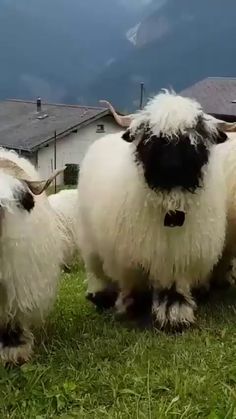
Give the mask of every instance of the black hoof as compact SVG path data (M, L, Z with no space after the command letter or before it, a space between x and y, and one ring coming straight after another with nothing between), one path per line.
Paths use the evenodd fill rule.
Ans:
M132 303L128 306L127 311L127 315L132 318L138 317L142 317L146 316L151 315L152 301L152 290L150 289L151 290L147 290L133 291L129 296L129 297L132 301Z
M86 296L87 300L91 302L96 306L98 310L107 310L113 308L117 299L118 295L118 291L113 289L105 289L105 290L95 293L88 293Z
M193 325L195 319L194 316L194 310L196 306L194 300L192 300L190 296L187 298L182 294L177 291L175 284L169 289L155 290L153 297L153 304L152 311L153 317L154 327L159 330L168 333L177 334L181 333Z
M2 348L9 347L16 347L20 346L25 343L22 336L23 333L21 328L17 325L8 325L4 328L0 328L0 343L2 347Z
M230 282L226 279L222 279L221 281L217 279L212 278L209 284L208 288L202 286L192 289L192 294L194 298L197 302L199 304L205 304L209 301L210 301L212 297L216 296L216 295L228 290L231 286Z
M192 291L192 295L194 299L195 299L198 304L202 304L207 303L210 297L210 291L209 287L208 289L204 287L200 287L198 288L194 288Z
M213 278L210 283L210 291L215 291L217 292L224 291L228 290L231 286L230 281L226 279L221 280L223 281L215 280Z

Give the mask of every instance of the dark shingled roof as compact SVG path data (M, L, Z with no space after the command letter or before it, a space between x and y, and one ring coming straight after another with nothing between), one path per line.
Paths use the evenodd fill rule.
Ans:
M195 98L202 106L205 112L214 115L229 117L234 117L234 120L236 120L236 102L232 104L232 101L236 101L236 78L216 77L211 77L201 81L186 89L179 93L184 96Z
M63 136L75 129L81 128L81 126L86 125L95 120L110 114L108 109L100 107L89 107L73 105L49 104L42 103L42 110L40 114L37 113L36 102L16 100L8 100L0 102L0 146L30 152L39 148L42 144L46 144L54 139L54 133L56 130L57 136ZM39 120L38 116L48 114L46 118Z

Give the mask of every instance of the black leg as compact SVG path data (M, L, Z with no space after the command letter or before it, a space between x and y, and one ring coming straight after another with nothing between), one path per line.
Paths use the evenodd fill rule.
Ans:
M151 313L152 301L152 289L147 289L143 290L134 290L130 293L129 298L131 299L132 303L128 306L127 313L130 317L139 317L146 316Z
M205 304L209 300L211 292L210 291L210 286L206 287L202 286L198 287L196 287L192 289L192 295L195 300L197 303L198 304Z
M168 331L179 332L193 324L195 319L194 314L194 310L196 306L195 302L190 294L185 295L177 290L174 283L171 288L167 289L155 289L153 296L153 303L152 310L155 324L159 329Z
M33 347L33 336L29 329L21 327L21 324L17 323L9 323L0 327L0 362L4 364L6 367L10 365L18 365L22 364L26 362L30 359L32 353Z
M9 324L5 326L7 327L1 327L0 330L0 341L2 348L9 347L15 348L25 343L23 337L23 331L19 325L13 325Z
M96 292L97 293L87 293L86 297L88 301L92 302L96 307L99 310L106 310L110 309L114 307L118 296L119 291L117 287L113 284L112 284L108 286L104 290Z

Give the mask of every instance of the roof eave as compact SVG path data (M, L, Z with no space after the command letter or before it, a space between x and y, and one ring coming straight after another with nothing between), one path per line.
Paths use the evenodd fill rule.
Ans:
M15 146L11 145L0 145L0 147L5 149L12 150L19 152L26 152L30 153L32 152L31 149L22 147L20 145L19 147L14 145Z
M83 122L81 122L71 127L64 131L60 132L56 132L56 138L58 139L71 134L75 129L79 130L80 129L101 118L105 116L109 116L113 114L108 110L104 110L97 115ZM53 136L44 140L29 150L31 152L35 152L40 149L46 146L55 140L54 134Z
M209 114L219 119L221 119L227 122L235 122L236 120L236 113L234 114L228 114L212 112L209 112Z

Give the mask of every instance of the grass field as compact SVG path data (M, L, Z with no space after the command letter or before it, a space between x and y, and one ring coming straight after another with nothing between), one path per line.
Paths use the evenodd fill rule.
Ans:
M198 323L199 327L178 336L170 336L150 330L136 329L115 320L112 314L101 315L85 300L83 283L84 273L81 267L73 273L64 275L58 300L47 327L40 337L44 343L37 344L34 359L27 365L9 370L1 368L0 375L0 418L32 419L65 418L141 418L146 419L181 418L236 418L236 313L234 307L235 294L229 291L227 295L215 299L210 306L202 308L199 313Z
M72 185L68 186L65 187L64 185L60 186L57 185L56 188L56 193L55 190L55 183L54 183L48 187L46 191L47 195L49 195L60 192L61 190L68 189L75 189L76 187L76 185Z

